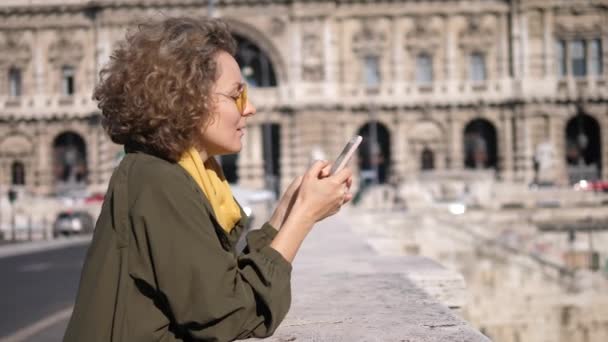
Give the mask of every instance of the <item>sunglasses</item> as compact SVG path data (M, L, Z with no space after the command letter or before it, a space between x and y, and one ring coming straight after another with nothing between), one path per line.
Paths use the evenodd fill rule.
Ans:
M248 99L247 92L247 85L243 83L243 84L240 85L239 90L239 94L235 97L236 96L231 96L227 94L221 93L217 93L217 94L230 98L234 101L238 111L242 114L244 114Z

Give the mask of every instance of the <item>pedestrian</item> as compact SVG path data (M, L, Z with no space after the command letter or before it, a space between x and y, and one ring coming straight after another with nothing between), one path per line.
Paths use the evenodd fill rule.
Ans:
M351 171L346 169L329 176L329 163L322 161L315 162L304 174L293 181L278 202L276 210L262 228L248 233L246 248L238 254L234 248L247 218L234 198L215 156L240 152L247 119L257 112L247 96L247 87L234 57L236 44L225 23L217 19L170 18L159 22L142 23L119 44L102 72L94 97L99 103L104 128L114 142L125 146L126 155L112 175L83 269L75 307L63 341L227 341L250 337L265 337L272 334L286 315L291 301L290 279L292 262L301 244L316 222L336 213L350 199Z

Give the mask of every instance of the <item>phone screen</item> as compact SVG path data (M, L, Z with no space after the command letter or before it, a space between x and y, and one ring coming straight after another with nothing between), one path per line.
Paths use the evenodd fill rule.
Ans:
M333 164L330 173L332 175L337 172L344 168L349 161L362 140L362 136L355 136L347 143L342 151Z

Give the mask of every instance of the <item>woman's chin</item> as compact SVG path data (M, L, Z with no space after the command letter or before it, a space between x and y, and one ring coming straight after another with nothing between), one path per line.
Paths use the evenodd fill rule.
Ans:
M221 154L234 154L239 153L242 149L242 145L240 142L239 144L234 146L230 146L230 147L225 149L225 151Z

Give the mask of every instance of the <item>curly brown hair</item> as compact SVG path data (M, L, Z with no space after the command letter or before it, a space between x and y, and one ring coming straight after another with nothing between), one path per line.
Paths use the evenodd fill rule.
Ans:
M137 146L170 161L177 161L186 150L191 147L201 127L209 117L214 105L210 93L219 76L215 56L222 50L234 56L236 44L226 23L218 19L197 18L168 18L161 22L140 23L137 29L129 32L113 53L109 62L100 73L100 83L96 88L93 95L102 113L102 125L112 140L118 144Z

